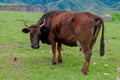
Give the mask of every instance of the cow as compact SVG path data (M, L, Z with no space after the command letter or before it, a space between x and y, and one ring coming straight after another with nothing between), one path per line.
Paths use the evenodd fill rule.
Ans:
M59 13L59 15L52 17L52 18L49 25L46 26L47 23L48 25L47 19L43 17L37 22L41 24L38 24L32 25L27 28L23 28L21 32L28 33L30 32L31 43L31 47L35 49L38 48L39 48L39 41L43 39L42 38L46 39L47 41L43 42L49 44L50 44L52 49L53 56L52 60L52 64L56 64L56 44L57 42L58 58L58 62L60 63L62 62L62 58L61 51L62 44L64 44L68 46L79 46L84 54L85 56L85 64L83 66L82 70L81 70L83 74L87 74L88 72L88 68L90 63L90 59L92 54L92 48L95 42L93 41L94 37L97 38L97 34L99 33L99 30L97 30L97 26L100 30L99 26L96 25L101 23L100 22L100 21L89 17L82 13L76 12L67 12L69 11L65 12ZM100 53L103 57L104 51L104 26L102 26L101 46ZM47 38L44 38L45 37Z

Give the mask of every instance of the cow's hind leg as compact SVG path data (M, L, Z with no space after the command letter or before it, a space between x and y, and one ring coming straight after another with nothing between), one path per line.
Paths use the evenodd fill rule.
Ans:
M85 47L83 48L82 46L82 50L85 56L85 62L82 69L82 74L86 75L87 74L90 62L92 51L92 50L87 47Z
M62 63L62 56L61 51L62 47L61 49L62 45L59 41L57 47L58 53L58 63Z

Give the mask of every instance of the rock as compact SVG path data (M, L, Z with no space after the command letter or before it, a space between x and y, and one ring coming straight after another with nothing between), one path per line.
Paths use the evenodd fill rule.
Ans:
M98 63L95 62L92 64L96 65Z
M120 72L120 67L115 70L118 72Z
M108 14L103 14L105 15L102 15L103 20L112 20L112 16Z
M104 76L109 76L111 74L107 73L104 73Z
M117 75L116 80L120 80L120 79Z
M108 67L108 64L103 65L106 67Z
M50 53L52 53L51 49L49 52Z

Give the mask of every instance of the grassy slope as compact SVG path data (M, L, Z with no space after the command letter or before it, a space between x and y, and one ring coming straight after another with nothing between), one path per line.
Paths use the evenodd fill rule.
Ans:
M94 47L89 71L90 71L88 75L84 76L80 74L80 70L85 60L83 55L79 50L77 47L73 47L63 46L64 49L63 54L63 63L61 64L54 65L54 66L50 64L51 62L52 55L50 51L51 47L45 44L41 44L41 48L37 50L30 49L30 45L29 34L24 34L20 31L24 26L22 22L22 21L26 20L28 24L36 23L37 21L42 15L41 13L34 13L20 12L16 12L0 11L0 80L115 80L117 76L120 77L120 73L116 73L116 68L120 67L120 62L119 64L120 58L120 51L119 49L120 45L119 40L120 42L120 33L119 35L120 30L120 26L119 22L105 22L105 43L106 41L105 48L105 52L106 50L105 56L101 58L99 55L99 45L100 35ZM17 57L17 61L13 61L15 57ZM107 76L103 75L106 73L110 74Z

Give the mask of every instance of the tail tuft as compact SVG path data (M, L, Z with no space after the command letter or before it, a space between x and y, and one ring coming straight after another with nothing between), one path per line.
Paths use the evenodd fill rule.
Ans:
M104 56L104 39L103 35L101 40L100 47L100 56Z

